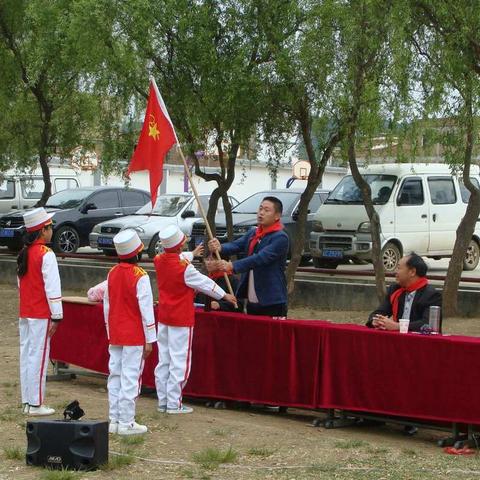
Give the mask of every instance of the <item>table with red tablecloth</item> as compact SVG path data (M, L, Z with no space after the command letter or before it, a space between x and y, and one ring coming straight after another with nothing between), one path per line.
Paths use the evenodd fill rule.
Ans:
M480 338L455 336L438 336L378 331L355 325L337 324L316 320L284 320L222 312L205 312L197 310L194 333L191 375L184 392L186 396L200 397L314 409L335 409L366 412L440 422L453 422L480 425L480 408L477 401L480 391ZM52 340L50 355L52 359L102 373L108 373L108 347L101 305L88 305L64 302L64 318ZM147 360L142 381L145 386L154 386L153 371L157 362L157 348Z

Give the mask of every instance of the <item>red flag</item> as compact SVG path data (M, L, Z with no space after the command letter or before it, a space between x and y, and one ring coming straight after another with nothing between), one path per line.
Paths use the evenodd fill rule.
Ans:
M127 173L138 171L149 170L150 189L152 204L152 209L155 204L158 188L160 186L163 176L163 165L165 157L168 152L178 141L174 128L154 79L150 82L149 96L143 125L137 146L132 156Z

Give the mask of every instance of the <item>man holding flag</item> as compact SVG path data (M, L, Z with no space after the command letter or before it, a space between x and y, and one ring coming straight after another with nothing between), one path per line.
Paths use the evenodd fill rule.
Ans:
M280 220L283 209L282 203L278 198L269 196L264 198L259 207L257 214L257 226L235 241L222 244L216 238L209 241L208 246L210 251L230 256L243 253L244 257L233 262L223 260L206 262L209 273L219 271L231 274L240 273L241 277L236 294L238 298L247 300L247 313L253 315L264 315L278 317L286 317L288 308L287 303L287 287L285 273L286 264L289 248L289 239Z

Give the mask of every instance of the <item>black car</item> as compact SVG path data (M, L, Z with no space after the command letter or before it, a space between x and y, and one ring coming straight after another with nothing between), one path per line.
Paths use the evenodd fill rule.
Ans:
M54 227L52 240L54 251L64 253L74 253L80 247L89 245L89 234L95 225L101 222L133 213L150 201L150 195L145 191L137 189L118 187L87 187L60 191L50 197L45 206L46 212L56 212L52 219ZM25 231L23 216L26 210L9 213L0 218L0 246L6 246L12 250L19 250L22 245L22 237Z
M278 190L264 191L256 193L249 197L239 204L232 210L233 228L234 239L238 238L245 234L250 228L257 225L257 211L262 199L268 196L274 196L280 199L283 205L283 213L281 220L290 239L291 246L296 230L296 223L298 212L298 207L303 190L297 189L280 189ZM305 235L305 249L303 253L303 261L310 260L309 249L309 238L312 227L312 223L314 215L329 195L329 190L317 190L309 203L309 210ZM200 242L205 240L205 224L201 221L197 221L193 225L189 247L191 250ZM216 231L216 236L222 243L227 241L226 224L224 215L218 215L215 223Z

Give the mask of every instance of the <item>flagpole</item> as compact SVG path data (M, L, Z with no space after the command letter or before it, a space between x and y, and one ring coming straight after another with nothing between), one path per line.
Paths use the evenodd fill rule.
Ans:
M193 179L176 134L175 129L169 115L155 80L151 75L150 80L154 88L160 107L171 126L174 137L175 137L177 149L179 151L184 167L187 176L202 217L205 223L208 236L210 241L214 238L204 210L199 198L198 192L194 184ZM224 277L229 293L234 296L234 293L228 275L224 272ZM220 254L217 250L216 253L217 260L221 260ZM237 304L235 308L238 308Z
M195 185L194 186L193 178L188 167L188 165L184 156L183 152L179 143L177 143L177 150L179 151L185 170L187 176L195 198L197 202L199 209L201 215L205 223L207 233L209 240L212 240L214 237L206 215L202 205L200 201L198 192ZM228 277L227 273L224 273L224 278L228 289L230 294L234 295L230 280ZM220 254L217 250L215 252L217 260L221 260ZM238 306L235 307L238 308Z

